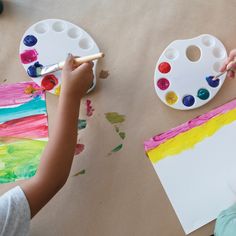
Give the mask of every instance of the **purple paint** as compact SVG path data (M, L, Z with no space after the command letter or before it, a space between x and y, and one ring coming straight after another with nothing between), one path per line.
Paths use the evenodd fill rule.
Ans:
M34 49L30 49L32 50L26 50L22 53L20 54L21 62L24 64L28 64L33 62L37 60L37 56L38 54L36 50Z
M30 47L34 46L37 42L37 38L33 35L28 35L23 39L23 43L27 46Z
M219 79L213 80L214 76L209 76L207 77L206 78L207 83L208 81L209 86L214 87L214 88L219 86L220 79L219 81Z
M193 96L191 95L186 95L183 99L182 101L185 106L190 107L194 104L195 100Z

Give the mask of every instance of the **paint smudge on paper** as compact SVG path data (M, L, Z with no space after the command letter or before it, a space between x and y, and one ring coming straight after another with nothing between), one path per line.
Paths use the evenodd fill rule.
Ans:
M24 93L27 94L35 94L37 91L37 95L44 90L44 89L36 87L32 85L27 86L24 90Z
M20 55L21 62L24 64L28 64L33 62L37 60L37 56L38 54L36 50L34 49L30 49L32 50L26 50L22 53Z
M85 148L85 145L83 144L76 144L75 153L75 155L77 155L83 152Z
M83 119L79 119L78 126L79 131L80 130L85 129L87 125L87 121Z
M41 91L36 96L32 96L32 93L24 93L27 89L31 88L40 89L38 85L33 82L26 82L22 83L19 83L0 86L0 183L4 183L13 182L20 179L24 179L32 177L36 173L41 155L47 143L48 137L48 126L45 97L45 93Z
M84 169L80 171L73 175L73 176L84 175L86 172L86 170Z
M109 113L105 113L106 118L111 124L115 124L124 122L125 120L125 115L118 114L117 112L107 112Z
M110 153L107 155L112 155L110 154L115 153L121 150L123 146L123 144L119 144L119 145L112 149Z
M115 130L118 134L119 133L119 129L120 130L118 126L115 125Z
M87 99L86 102L86 113L88 117L92 116L95 109L92 107L92 103L91 100Z
M100 75L99 73L99 78L104 79L106 79L109 75L109 71L105 70L101 70Z
M122 137L120 138L124 140L126 136L125 132L119 132L119 136Z

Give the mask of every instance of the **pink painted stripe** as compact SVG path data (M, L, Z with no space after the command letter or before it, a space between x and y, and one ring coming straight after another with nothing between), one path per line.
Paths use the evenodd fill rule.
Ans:
M144 142L144 147L146 151L148 151L155 148L161 144L174 137L193 128L201 125L207 122L211 119L222 114L227 113L227 112L236 108L236 99L223 105L207 113L193 119L187 122L168 131L155 136L147 141Z
M0 137L8 137L27 138L33 139L38 138L44 138L48 137L48 126L47 115L43 114L39 114L41 115L36 115L22 118L16 119L0 124Z
M40 89L40 88L36 83L32 82L20 82L22 83L8 84L4 84L0 86L0 107L10 106L13 105L17 105L28 102L29 101L32 99L32 96L40 95L44 99L45 99L45 95L42 91L38 91L33 94L27 94L25 93L25 89L30 86L34 88L35 89Z

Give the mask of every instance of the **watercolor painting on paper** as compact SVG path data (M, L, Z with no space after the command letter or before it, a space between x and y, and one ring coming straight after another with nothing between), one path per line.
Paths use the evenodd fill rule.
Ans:
M39 162L40 157L48 140L48 124L46 107L45 94L39 86L33 82L22 82L24 83L6 84L0 86L0 183L4 183L13 182L20 179L26 179L35 175Z
M168 131L155 136L145 142L145 150L160 180L186 234L190 233L208 223L216 218L220 212L236 202L236 173L235 169L236 165L236 99L209 112Z

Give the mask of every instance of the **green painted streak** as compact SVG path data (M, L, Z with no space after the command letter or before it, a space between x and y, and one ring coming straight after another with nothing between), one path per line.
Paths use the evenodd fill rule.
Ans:
M19 179L26 179L34 176L38 167L39 161L42 153L48 141L31 140L23 139L16 139L10 143L1 141L0 144L0 183L14 182Z
M113 151L110 152L117 152L121 150L123 146L123 144L119 144L118 146L111 150Z
M79 119L78 126L79 130L86 128L87 124L86 120L83 119Z
M107 112L109 113L105 113L106 119L112 124L121 123L125 121L125 115L118 114L117 112Z
M76 176L85 174L86 170L84 169L78 172L74 175L72 176Z
M120 132L119 135L121 138L122 139L124 140L126 136L125 132Z
M118 134L119 132L119 127L115 126L115 130Z

